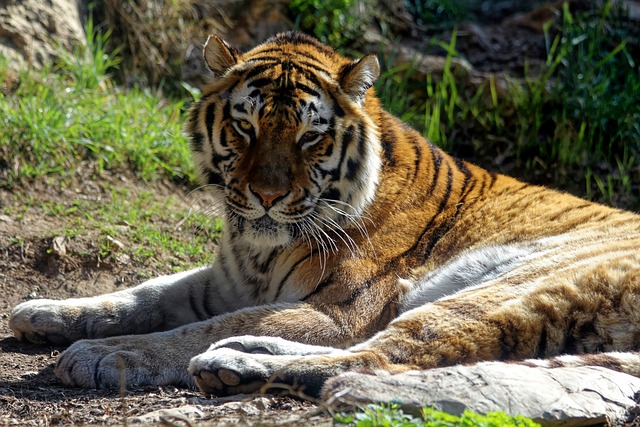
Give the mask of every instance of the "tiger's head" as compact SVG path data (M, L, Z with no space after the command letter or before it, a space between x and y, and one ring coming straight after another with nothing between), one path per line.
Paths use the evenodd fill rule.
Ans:
M276 247L290 244L294 239L337 233L355 223L353 218L361 215L374 197L381 167L379 134L374 118L379 105L371 88L379 74L379 63L373 54L352 62L309 36L284 32L245 53L241 53L216 36L209 37L204 47L204 59L214 77L190 112L187 128L195 161L202 179L224 197L229 231L254 245Z

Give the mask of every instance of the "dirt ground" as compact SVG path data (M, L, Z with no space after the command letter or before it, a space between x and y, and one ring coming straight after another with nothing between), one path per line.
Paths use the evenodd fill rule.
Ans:
M97 178L88 173L79 175L75 184L59 188L53 183L32 183L11 192L0 190L0 425L102 424L117 425L147 422L181 425L297 425L318 426L331 425L331 416L327 411L311 403L284 397L262 396L239 396L223 399L205 395L197 391L166 387L148 387L121 392L88 390L63 387L53 374L53 366L63 347L38 346L17 342L7 324L13 306L23 301L35 298L64 298L93 295L113 291L139 283L145 278L168 273L162 258L150 263L105 263L100 260L96 237L100 230L85 230L67 243L74 254L84 254L69 261L52 250L53 238L62 230L69 229L68 218L45 215L39 204L53 201L67 205L78 199L103 203L104 181L129 188L133 198L139 192L151 190L160 194L176 195L187 203L184 188L171 184L143 184L132 178L104 176ZM458 49L479 69L490 72L507 69L517 74L527 55L530 61L544 61L544 38L534 18L522 20L522 15L514 15L514 19L521 19L518 31L498 25L490 28L471 26L459 36ZM20 209L26 202L34 207L27 210ZM1 212L13 212L10 216Z

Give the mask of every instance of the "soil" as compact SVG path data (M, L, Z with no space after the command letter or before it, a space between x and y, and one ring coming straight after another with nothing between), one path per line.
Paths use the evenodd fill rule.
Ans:
M7 324L13 306L23 301L35 298L64 298L93 295L113 291L137 284L146 278L170 272L166 260L161 256L152 262L141 263L132 258L121 262L106 262L101 259L97 239L100 230L84 229L75 237L61 243L78 256L66 257L64 251L54 245L54 237L73 226L68 217L47 215L38 205L52 201L70 207L77 198L104 204L105 184L127 188L133 198L139 192L152 190L162 196L175 197L185 203L191 203L186 196L188 189L173 183L144 183L125 175L96 174L80 171L72 183L46 182L32 182L10 190L0 190L0 222L0 425L101 424L118 425L139 422L185 425L331 425L331 416L327 411L309 402L286 397L262 396L235 396L223 399L204 395L198 391L168 387L148 387L123 391L103 391L66 388L53 376L53 366L63 347L40 346L17 342ZM466 26L466 34L473 35L461 40L460 49L464 47L475 68L488 71L510 69L516 74L526 55L531 61L544 61L544 38L539 29L529 27L520 14L515 14L488 26ZM520 20L519 31L513 31L514 20ZM21 209L27 204L33 207Z

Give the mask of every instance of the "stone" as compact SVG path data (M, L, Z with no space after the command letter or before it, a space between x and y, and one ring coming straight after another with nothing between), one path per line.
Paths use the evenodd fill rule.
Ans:
M368 403L395 402L406 412L419 414L421 408L426 406L457 415L461 414L465 409L480 413L502 411L512 415L521 415L531 418L545 426L585 426L603 423L620 424L637 408L637 396L640 389L640 378L600 367L567 367L551 369L531 367L513 363L487 362L466 366L462 365L423 371L415 371L394 375L370 375L358 373L348 373L332 378L325 384L323 398L327 403L340 406L360 407Z
M193 405L186 405L175 408L171 408L153 411L143 415L127 418L127 423L137 424L142 423L148 424L151 423L161 423L171 425L179 425L172 421L179 421L188 422L193 419L204 418L204 413L199 408Z
M8 59L9 67L14 70L19 70L31 67L39 68L50 63L60 49L71 51L74 45L87 43L80 17L79 2L75 0L5 0L0 3L0 55Z

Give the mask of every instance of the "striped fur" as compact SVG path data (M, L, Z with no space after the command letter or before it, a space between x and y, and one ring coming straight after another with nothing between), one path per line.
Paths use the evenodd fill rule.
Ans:
M197 384L204 390L220 394L253 391L271 379L305 386L306 393L317 394L327 377L352 369L395 372L486 360L517 360L547 367L582 364L602 365L636 375L640 374L640 216L486 171L443 152L382 108L372 88L379 71L377 61L372 55L353 62L307 36L286 32L243 54L213 36L204 47L204 58L215 77L190 112L186 128L202 179L219 196L226 223L218 261L211 267L157 279L117 294L80 300L28 302L16 308L10 323L18 338L103 339L75 343L60 358L55 372L65 383L93 387L115 387L120 377L116 355L124 359L127 384Z

